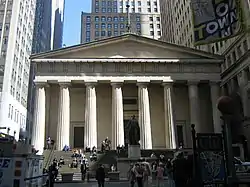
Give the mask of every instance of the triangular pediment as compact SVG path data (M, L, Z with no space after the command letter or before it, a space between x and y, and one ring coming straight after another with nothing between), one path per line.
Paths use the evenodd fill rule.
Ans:
M121 36L105 39L75 46L64 48L57 50L39 54L33 55L31 57L32 59L37 58L70 59L98 58L153 58L186 59L222 59L222 57L198 50L193 49L164 42L144 37L131 34L127 34Z

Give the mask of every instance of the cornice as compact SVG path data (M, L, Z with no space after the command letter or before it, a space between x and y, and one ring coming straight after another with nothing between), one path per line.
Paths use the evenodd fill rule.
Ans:
M52 63L59 63L57 62L64 63L74 63L78 62L87 63L92 63L99 62L97 63L103 62L108 63L108 62L112 63L116 62L125 63L198 63L215 64L219 64L223 62L225 60L211 59L167 59L147 58L142 58L138 59L132 58L99 58L91 59L93 58L89 58L85 59L34 59L33 58L32 63L45 63L43 62Z

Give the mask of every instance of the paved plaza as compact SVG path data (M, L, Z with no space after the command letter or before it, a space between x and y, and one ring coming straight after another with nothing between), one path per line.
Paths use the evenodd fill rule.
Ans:
M93 182L89 183L58 183L54 186L57 187L72 187L70 186L79 187L98 187L98 184L96 182ZM128 182L106 182L105 185L105 187L117 187L119 184L119 187L128 187L130 186ZM162 187L174 187L174 185L172 185L167 181L165 181L163 185L162 183ZM155 184L151 184L153 185L149 185L149 187L154 187L158 186Z

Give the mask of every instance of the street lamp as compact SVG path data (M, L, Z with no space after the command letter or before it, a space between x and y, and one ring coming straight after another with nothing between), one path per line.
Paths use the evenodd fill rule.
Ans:
M234 102L232 98L228 96L223 96L219 98L217 102L217 107L219 111L220 111L222 115L221 119L223 120L223 133L225 145L225 151L227 154L226 161L227 165L228 179L228 183L229 185L233 183L232 182L231 180L235 179L236 175L235 168L233 160L234 160L232 144L232 133L231 128L232 122L235 118L235 107Z

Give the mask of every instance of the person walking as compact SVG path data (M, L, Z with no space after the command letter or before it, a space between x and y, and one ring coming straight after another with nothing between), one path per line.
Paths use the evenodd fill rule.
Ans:
M135 185L136 180L136 176L134 170L134 166L135 165L131 164L128 172L128 179L130 183L130 187L134 187Z
M135 164L134 172L135 172L137 184L138 187L143 187L144 181L143 182L144 172L144 168L141 164L137 163L138 164Z
M96 179L98 183L98 187L104 187L105 179L105 175L104 166L102 165L100 165L98 169L96 171Z
M157 187L161 187L164 179L164 167L163 163L159 163L159 167L158 165L156 172L157 170Z
M83 183L85 180L87 168L86 167L85 160L82 160L81 167L82 179Z

